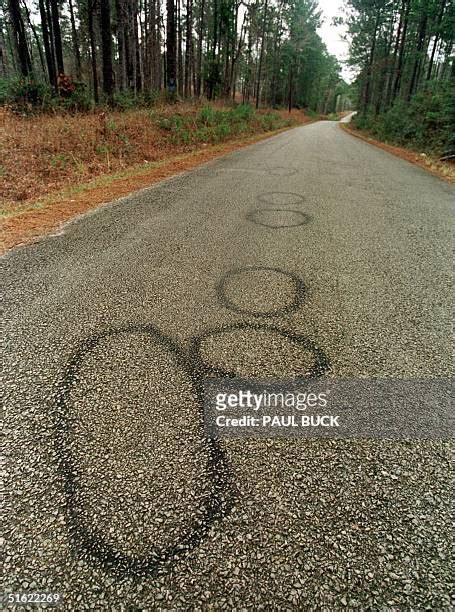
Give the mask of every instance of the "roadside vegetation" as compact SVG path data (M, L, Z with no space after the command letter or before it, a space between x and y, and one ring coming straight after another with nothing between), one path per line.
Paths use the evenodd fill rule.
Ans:
M382 141L425 153L439 159L455 160L455 67L453 49L455 38L455 4L449 0L402 0L395 2L360 0L349 0L347 4L347 16L345 20L352 38L350 50L350 63L359 73L352 89L358 113L353 122L354 127L365 131Z
M61 188L85 182L95 177L120 171L141 164L152 163L203 147L277 130L309 120L302 112L257 111L249 105L227 107L220 104L193 104L183 103L124 111L100 111L91 113L33 115L28 117L22 117L6 109L0 111L2 146L0 150L0 190L3 195L2 214L7 214L19 204L29 201Z
M349 107L350 101L339 63L328 51L318 32L322 19L317 3L312 0L244 0L0 0L0 187L7 234L17 230L16 216L25 228L27 212L53 208L56 215L48 215L46 227L92 206L87 200L75 206L67 201L69 190L89 191L93 205L125 194L126 183L131 191L174 171L191 166L292 125L298 125ZM103 194L94 193L93 182L103 184ZM104 188L109 182L123 184L117 190Z
M0 121L4 135L1 156L0 189L6 196L2 203L2 238L0 252L19 244L27 243L56 228L62 223L105 202L109 202L168 177L263 138L279 129L314 121L318 116L308 116L301 111L256 111L250 107L230 107L212 103L192 105L182 104L158 106L154 109L134 109L130 111L118 111L19 117L9 111L0 111Z
M399 98L391 108L379 114L371 113L359 114L353 121L354 126L371 134L380 140L388 143L413 149L435 157L455 161L455 88L449 83L442 83L434 82L423 91L416 94L408 101Z

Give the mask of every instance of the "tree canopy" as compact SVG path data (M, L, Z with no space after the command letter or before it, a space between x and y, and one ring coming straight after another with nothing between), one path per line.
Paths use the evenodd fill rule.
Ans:
M341 109L346 103L346 86L340 75L340 66L335 57L329 54L317 31L321 21L321 12L315 0L0 0L0 73L4 83L16 79L16 88L25 88L30 96L40 97L44 87L51 88L55 94L80 104L102 100L127 105L141 99L151 99L165 90L170 98L206 96L209 100L219 97L262 105L306 107L320 112L330 112Z

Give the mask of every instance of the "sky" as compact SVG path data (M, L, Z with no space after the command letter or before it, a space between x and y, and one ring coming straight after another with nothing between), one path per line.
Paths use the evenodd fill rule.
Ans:
M324 23L318 32L327 47L329 52L337 57L341 62L347 59L348 53L348 42L342 40L342 36L346 33L346 28L342 26L335 27L331 23L334 16L343 16L343 10L344 0L319 0L319 4L320 8L323 12L323 17ZM342 74L345 80L349 82L354 78L350 68L342 64L343 68Z

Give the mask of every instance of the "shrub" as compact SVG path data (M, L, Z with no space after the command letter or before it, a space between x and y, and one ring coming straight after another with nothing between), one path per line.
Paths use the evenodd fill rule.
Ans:
M54 99L63 109L72 112L86 112L92 110L94 106L94 104L85 84L80 82L74 83L74 88L71 94L64 98Z
M155 120L156 124L159 128L164 130L167 131L171 131L172 129L172 121L170 118L166 117L162 117L158 116L159 117L153 118Z
M8 80L4 78L0 78L0 105L5 105L8 103L9 99L9 82Z
M196 142L206 142L210 140L210 133L209 128L208 128L204 126L197 129L195 133L195 137L194 138Z
M231 127L227 124L229 123L219 123L214 129L214 135L216 140L221 141L228 137L231 133Z
M246 122L251 121L255 113L255 112L252 106L248 104L242 104L234 108L231 112L236 121L242 122Z
M283 127L286 125L286 121L282 120L278 113L267 113L260 116L261 128L265 131L269 131Z
M112 99L112 106L117 109L122 111L131 109L137 107L137 100L132 91L123 91L119 92L114 92Z
M73 82L68 76L62 75L59 79L59 96L48 84L29 78L19 78L0 81L0 104L8 104L15 113L28 115L43 112L59 111L78 112L87 112L93 108L93 104L85 83Z
M172 141L177 144L189 144L193 140L192 135L189 129L182 127L174 132L172 136Z
M402 99L397 99L392 107L386 112L379 115L369 114L363 115L359 114L354 119L354 125L360 129L365 129L382 140L401 146L407 146L438 155L447 152L453 151L455 144L455 123L453 119L455 115L455 87L448 82L433 82L424 90L414 95L409 102Z
M216 110L210 106L204 106L199 113L196 119L197 123L199 123L207 126L211 126L215 125L220 119L222 115L222 112Z
M37 81L32 78L26 78L22 77L9 80L4 90L5 102L10 105L14 112L22 114L30 114L37 110L50 110L53 106L52 101L54 93L50 87L44 83Z
M201 142L220 142L232 136L259 129L269 131L289 125L289 121L283 120L278 113L258 113L249 105L241 105L228 109L220 109L206 104L195 116L176 113L172 115L160 115L155 112L149 115L150 119L160 128L169 133L172 142L185 144Z
M159 101L160 97L160 92L155 90L149 90L142 92L140 97L141 105L145 107L152 107L156 105Z
M133 91L129 90L118 92L114 92L111 105L116 109L124 111L136 108L149 108L155 106L159 100L161 92L152 90L142 92L142 93L135 95Z

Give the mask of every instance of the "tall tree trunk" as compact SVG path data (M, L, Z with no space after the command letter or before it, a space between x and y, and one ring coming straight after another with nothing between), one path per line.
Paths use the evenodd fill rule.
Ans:
M293 62L291 61L289 76L289 81L288 102L288 111L290 114L292 109L293 103L293 89L294 85L293 80Z
M140 34L140 43L138 46L138 55L140 83L140 90L143 91L146 87L145 77L146 65L148 58L145 58L145 52L147 48L147 29L145 26L146 22L142 19L143 15L147 19L147 0L139 0L138 23L138 30Z
M221 25L220 42L221 49L224 50L223 88L222 89L224 97L229 97L230 89L230 77L231 71L230 66L235 53L236 41L236 27L234 23L235 19L234 2L231 1L224 4L224 15L221 16L222 21ZM224 45L221 41L224 35Z
M6 49L7 47L7 42L3 28L0 27L0 64L1 68L0 73L2 77L7 78L9 70L8 69L8 58Z
M9 0L9 10L11 18L13 32L15 50L19 64L20 70L23 76L28 77L32 72L32 68L30 55L23 21L19 4L19 0Z
M101 36L102 58L103 88L104 93L110 100L112 97L114 84L113 79L112 48L111 20L110 9L110 0L100 0L100 20Z
M138 4L137 0L134 0L133 15L133 25L134 47L135 59L134 57L135 65L135 91L139 93L142 89L142 70L141 63L140 44L139 40L138 17L139 12L138 9Z
M46 6L47 20L49 28L50 48L55 74L56 91L58 91L58 74L56 58L55 49L54 39L53 24L50 0L45 0Z
M177 83L176 82L177 75L176 64L176 29L175 6L175 0L166 0L167 16L166 39L166 65L167 87L167 92L171 99L175 99Z
M201 0L200 8L200 12L198 34L198 47L197 70L197 88L196 95L200 98L202 91L202 60L203 42L204 22L205 0Z
M77 79L80 79L82 74L81 57L79 45L79 40L75 20L73 4L72 0L69 0L70 19L71 23L72 37L73 50L75 58L76 75Z
M41 66L45 79L47 75L43 52L41 45L41 42L37 34L37 32L30 15L30 12L25 0L23 0L23 5L24 9L27 19L28 25L33 35L39 54Z
M14 33L12 32L12 28L11 24L6 24L6 31L9 53L10 58L11 56L11 64L14 73L20 72L20 68L18 66L18 60L15 45L13 41L14 37Z
M267 19L268 1L269 0L265 0L264 12L263 19L261 39L261 47L259 59L257 80L256 95L256 109L259 109L260 95L261 77L263 60L265 43L265 39Z
M406 40L409 18L411 0L403 0L405 4L405 9L404 18L403 29L398 59L398 63L397 67L395 80L393 88L392 102L395 100L399 93L401 88L402 75L404 59L404 52L406 44Z
M117 37L118 51L118 88L124 91L127 87L127 78L126 55L125 42L126 20L126 13L124 0L115 0L116 14Z
M136 94L138 85L137 76L138 67L137 64L137 29L135 23L137 13L136 8L136 0L125 0L126 4L126 16L125 39L126 70L127 78L127 86Z
M270 103L272 107L276 107L276 93L277 75L279 63L278 51L280 43L281 37L282 21L282 15L283 1L281 1L278 8L277 23L274 39L274 47L272 67L272 75L271 84L270 91L271 89Z
M151 45L149 23L150 22L149 15L149 0L141 0L140 7L140 16L141 46L141 62L142 70L141 75L143 83L143 89L149 91L151 88Z
M229 33L226 46L226 59L225 64L224 87L224 96L229 97L231 92L234 66L237 44L237 37L238 19L239 5L237 1L233 1L231 5Z
M55 53L58 74L64 74L64 66L63 53L59 15L59 8L57 0L50 0L52 22L53 38Z
M431 80L432 72L436 50L440 37L440 33L439 28L440 28L445 9L446 5L446 0L441 0L440 6L440 10L438 16L436 24L436 33L433 45L429 63L427 73L427 78L426 76L427 81Z
M161 41L160 32L160 5L159 0L151 0L150 5L150 15L151 59L152 81L152 88L156 91L161 88L161 50L160 39Z
M218 36L219 7L219 0L213 0L213 34L212 47L210 68L208 80L208 89L207 96L209 100L212 100L214 96L215 86L215 82L217 78L218 74L217 58Z
M375 23L370 52L368 62L366 74L365 90L362 111L364 114L367 112L370 102L371 95L372 75L373 66L376 48L377 40L377 35L379 26L380 14L380 10L378 9L376 14Z
M454 74L455 66L455 62L451 60L451 58L453 53L453 49L454 41L452 37L451 39L447 40L446 44L445 53L445 57L440 73L440 79L443 80L447 77L445 76L448 75L448 79L453 80L455 76Z
M393 55L391 63L389 79L387 86L387 91L386 95L385 104L386 108L390 107L391 101L393 88L393 84L396 78L397 63L398 53L400 45L400 41L403 27L403 21L406 1L402 0L400 15L396 37Z
M187 0L186 29L186 37L185 60L184 92L185 97L191 96L191 73L193 49L193 35L192 0Z
M183 65L182 42L181 12L181 0L177 0L177 79L178 89L179 95L183 97Z
M379 84L377 88L375 110L376 115L378 115L383 107L387 107L387 94L389 83L391 80L389 65L392 46L395 23L395 16L393 16L390 26L389 36L386 42L383 63L381 70ZM338 112L336 108L334 112Z
M153 0L145 0L144 21L145 37L145 42L143 54L144 76L145 81L143 87L149 91L153 91L154 53L154 40L152 28L152 19L151 14L154 9L154 4Z
M426 12L422 16L420 20L418 35L416 52L415 57L411 79L407 97L409 101L415 92L419 81L418 76L422 59L426 34L426 29L428 20L428 16Z
M54 58L52 52L51 42L46 8L44 0L39 0L39 7L41 22L42 34L48 74L50 84L56 89L57 87L56 72Z
M437 34L434 39L432 50L427 70L426 80L428 81L431 80L434 61L436 50L437 47L439 42L439 34Z
M237 63L241 53L243 45L244 37L244 30L245 26L246 14L244 14L239 36L238 40L237 49L233 57L231 65L230 86L232 93L233 100L235 100L236 90L236 71ZM235 18L236 30L237 30L239 3L236 6L236 20Z
M252 48L253 44L252 35L252 24L253 20L252 15L252 10L251 7L249 11L248 24L248 42L246 58L246 73L243 86L244 86L242 98L243 103L249 102L251 91L251 82L252 70L251 66L252 62Z
M93 16L96 9L96 0L92 0L92 2L89 2L88 9L87 17L88 21L88 28L90 44L91 59L92 75L93 91L95 103L99 103L99 93L98 80L97 67L96 44L94 25Z

